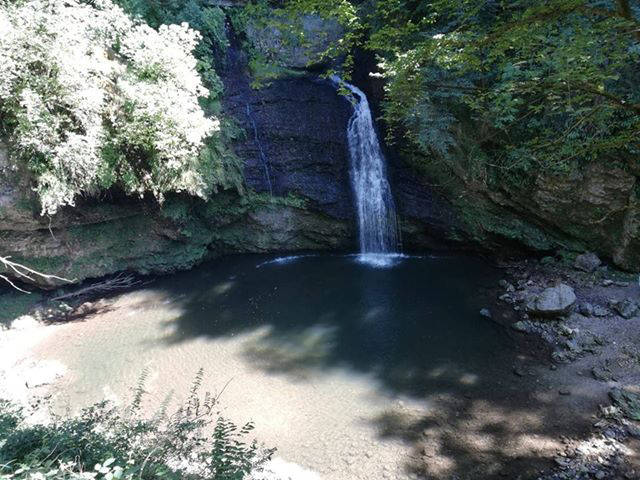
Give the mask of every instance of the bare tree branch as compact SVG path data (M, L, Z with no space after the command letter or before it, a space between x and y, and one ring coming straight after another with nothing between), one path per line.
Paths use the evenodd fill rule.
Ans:
M6 271L18 277L21 277L34 282L38 279L47 280L57 280L66 283L73 283L76 279L70 280L60 276L43 273L16 262L12 261L10 256L0 256L0 264L4 267ZM18 287L7 275L0 275L0 279L4 280L17 290L26 293L32 293Z
M10 284L13 288L23 293L30 294L32 293L19 287L14 283L12 281L10 278L4 275L0 275L0 279L4 280L5 281Z
M607 100L611 103L616 105L624 109L632 111L636 113L636 114L640 114L640 104L634 104L626 102L624 99L586 83L573 83L572 85L584 92L591 94L595 96L599 96Z
M90 294L105 293L141 285L143 282L136 281L133 275L127 275L122 273L113 278L96 283L67 294L64 294L51 299L57 301L71 298L75 298Z

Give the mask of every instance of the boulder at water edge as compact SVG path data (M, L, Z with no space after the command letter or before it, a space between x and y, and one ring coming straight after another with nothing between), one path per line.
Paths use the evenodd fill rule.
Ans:
M578 255L575 260L574 267L579 270L589 273L593 272L601 265L601 261L597 255L593 253L583 253L585 254Z
M528 312L534 315L550 317L567 314L576 301L576 296L573 289L569 286L565 284L559 284L559 285L545 289L541 293L532 295L528 298L526 307Z

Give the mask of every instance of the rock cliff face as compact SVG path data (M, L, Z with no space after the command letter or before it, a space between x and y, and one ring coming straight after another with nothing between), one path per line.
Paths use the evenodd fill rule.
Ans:
M230 48L221 76L225 86L224 109L246 133L234 143L234 150L243 162L248 195L222 191L207 202L181 197L170 197L163 207L126 198L87 201L50 219L41 217L24 181L6 170L6 153L0 141L0 253L40 270L80 280L126 270L147 273L162 273L190 267L206 258L227 253L308 250L354 250L356 246L356 226L350 182L346 126L352 111L349 103L330 84L299 68L296 75L277 79L261 89L252 89L245 54L236 44ZM442 191L391 153L389 174L402 228L403 244L408 251L452 244L464 248L503 249L508 246L548 252L557 249L592 250L627 270L640 270L640 210L637 176L621 168L595 163L585 165L581 171L562 176L539 176L527 191L501 186L492 190L466 185L462 179L453 179L454 188Z
M0 203L0 253L43 272L53 273L78 281L126 270L142 273L165 273L188 268L205 259L224 254L251 252L277 252L300 250L345 249L351 244L354 234L350 224L310 210L301 199L272 199L264 195L253 194L240 198L236 193L221 193L206 203L185 198L169 198L161 210L155 204L129 201L84 203L73 209L66 209L51 219L42 218L22 193L4 188ZM47 288L58 286L60 282L34 279L36 285Z
M637 177L623 169L614 165L595 162L584 165L580 171L561 176L540 175L536 180L534 188L525 196L520 192L513 195L507 204L511 203L523 218L536 222L568 244L576 247L595 251L613 261L616 265L629 270L636 270L640 268L640 238L638 228L638 220L640 213L637 196ZM504 200L496 195L497 202Z
M466 185L460 178L453 178L449 196L466 237L491 249L498 249L507 246L522 246L532 251L551 252L559 249L577 252L593 251L620 268L631 271L640 271L640 232L639 228L640 208L638 200L638 177L618 166L600 161L585 163L577 170L564 174L538 174L527 188L521 188L500 184L491 188Z
M225 110L246 132L245 137L234 144L234 151L243 159L245 180L248 187L258 192L271 193L276 196L295 194L309 199L309 206L333 217L351 221L354 215L349 183L349 164L346 134L346 127L351 111L348 102L339 96L331 84L311 76L277 79L265 87L257 90L251 87L247 69L247 60L241 49L236 44L229 49L225 72L221 75L225 88L224 104Z
M400 161L391 161L389 167L390 179L400 221L403 247L408 250L418 250L428 248L445 248L449 247L470 249L483 249L482 245L474 240L461 221L452 203L432 186L432 181Z

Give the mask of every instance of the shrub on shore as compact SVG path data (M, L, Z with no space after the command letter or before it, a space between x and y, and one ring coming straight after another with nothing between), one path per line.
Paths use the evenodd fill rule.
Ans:
M141 409L144 392L144 381L140 382L134 390L134 399L127 408L118 407L108 402L102 402L85 409L76 417L55 417L47 425L32 425L25 423L22 408L6 400L0 400L0 478L21 480L68 479L192 479L241 480L254 471L259 470L271 457L274 451L246 439L254 427L250 422L241 427L219 416L217 397L199 393L203 374L200 370L187 399L173 414L168 414L166 403L153 417L144 416Z

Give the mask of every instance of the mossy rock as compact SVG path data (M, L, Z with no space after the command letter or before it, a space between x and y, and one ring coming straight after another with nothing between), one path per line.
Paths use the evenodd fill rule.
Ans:
M633 420L640 421L640 394L635 393L628 390L620 388L614 388L609 394L613 404L619 408L624 415L626 417Z

